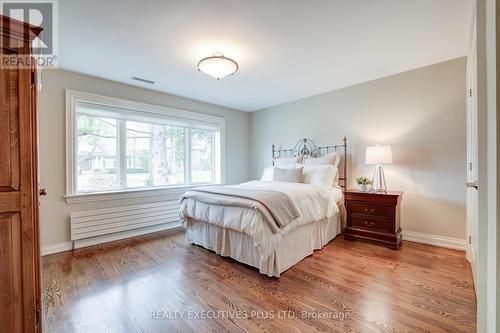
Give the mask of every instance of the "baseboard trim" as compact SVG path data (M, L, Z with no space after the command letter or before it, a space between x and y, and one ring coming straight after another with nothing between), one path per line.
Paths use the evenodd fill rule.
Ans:
M42 246L42 256L44 256L62 252L69 251L73 249L73 245L71 241L66 241L68 242L62 242L48 245Z
M110 242L139 236L161 231L177 228L182 226L181 221L159 225L133 230L112 234L74 241L75 242L70 241L42 246L42 256L63 252L90 246L97 245Z
M409 231L403 231L403 240L426 244L431 245L448 248L462 250L466 251L466 246L467 244L465 239L461 239L442 236L428 234L424 233Z
M101 244L124 239L143 235L175 228L182 226L182 222L178 221L169 223L152 226L144 228L137 229L121 232L79 240L75 240L73 243L75 249Z
M138 236L180 227L182 226L182 222L176 222L163 225L154 226L145 228L97 237L76 241L75 242L74 247L71 241L57 243L43 246L42 249L42 256L68 251L76 249L101 244L114 241ZM466 250L466 240L422 233L410 231L403 231L403 240L431 245L460 250Z

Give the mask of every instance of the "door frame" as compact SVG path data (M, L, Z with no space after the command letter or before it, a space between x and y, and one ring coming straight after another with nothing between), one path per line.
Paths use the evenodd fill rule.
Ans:
M478 160L478 120L477 115L478 111L477 94L477 51L475 18L474 17L471 32L470 45L466 71L467 99L467 159L466 168L467 182L478 182ZM473 280L476 285L477 277L477 268L476 261L477 253L474 249L474 245L478 240L478 205L476 196L475 211L471 211L471 205L475 203L470 200L474 200L470 191L478 191L475 189L466 188L466 194L467 198L466 233L467 240L466 247L466 258L471 264ZM476 136L475 142L470 142L470 135ZM477 214L474 219L471 214ZM470 224L475 220L475 225Z
M500 188L496 182L500 178L497 159L498 153L498 133L499 123L497 97L499 84L496 72L497 62L499 65L497 48L499 44L500 30L497 26L500 22L499 6L496 6L496 0L477 0L475 4L476 11L477 63L478 134L478 168L479 182L478 201L479 209L478 232L477 275L476 287L477 293L477 332L498 332L500 328L500 295L497 288L500 284L500 259L498 243L499 235L497 208Z

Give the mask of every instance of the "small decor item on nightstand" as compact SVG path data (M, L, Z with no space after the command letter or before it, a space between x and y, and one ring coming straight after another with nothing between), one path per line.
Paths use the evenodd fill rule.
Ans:
M357 177L355 181L358 186L358 190L361 192L367 192L368 190L368 186L372 184L372 181L367 178L368 177L360 176L362 177Z
M375 192L387 193L387 188L385 180L384 172L382 166L384 164L391 164L393 163L391 146L382 146L379 145L375 146L371 146L366 148L365 163L371 165L376 165L374 172L372 183L372 191Z

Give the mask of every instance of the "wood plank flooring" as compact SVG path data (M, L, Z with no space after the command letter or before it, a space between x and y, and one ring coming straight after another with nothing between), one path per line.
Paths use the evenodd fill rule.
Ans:
M475 332L476 318L476 304L470 269L463 252L408 242L403 242L401 249L396 251L363 241L349 242L339 236L322 250L316 252L283 274L280 279L263 276L257 270L188 243L182 230L175 230L119 242L44 257L42 270L43 322L44 332L341 332Z

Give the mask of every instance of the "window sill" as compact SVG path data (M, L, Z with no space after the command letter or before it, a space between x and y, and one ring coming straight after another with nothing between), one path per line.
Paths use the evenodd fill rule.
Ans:
M67 204L74 204L94 202L114 200L132 199L146 197L165 195L182 194L191 189L202 186L215 185L221 185L219 184L197 184L195 185L186 185L166 187L142 189L136 189L116 191L102 192L86 193L67 195L64 197Z

